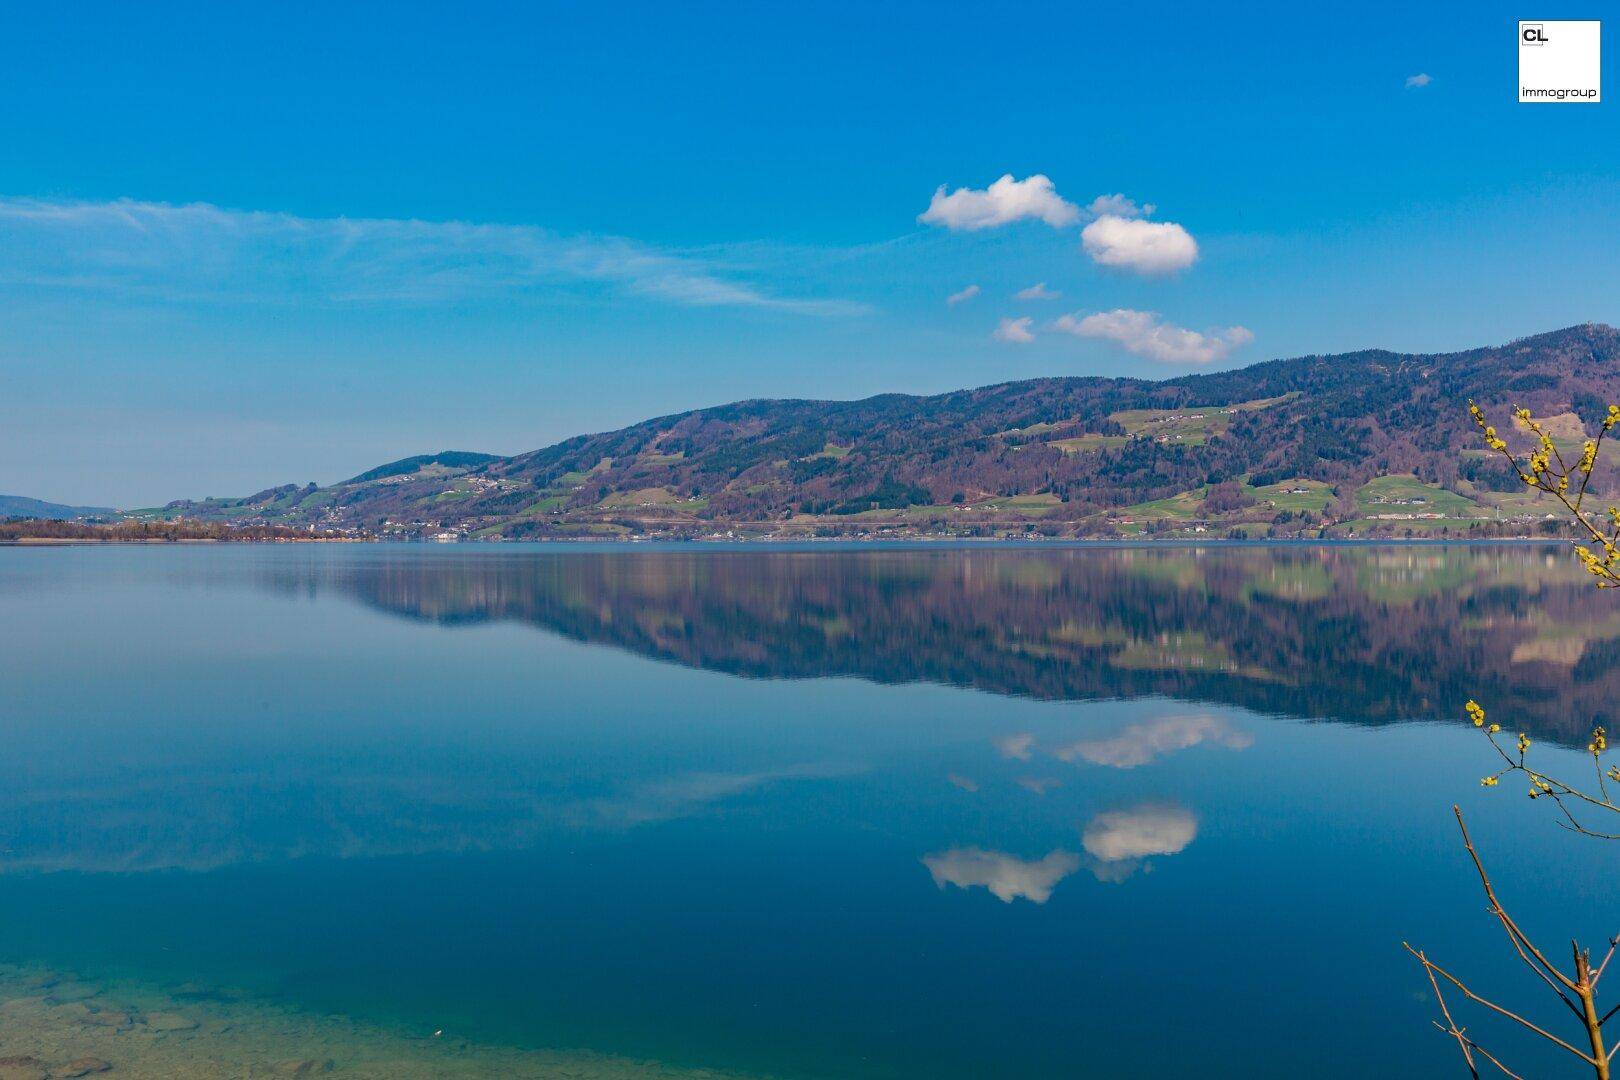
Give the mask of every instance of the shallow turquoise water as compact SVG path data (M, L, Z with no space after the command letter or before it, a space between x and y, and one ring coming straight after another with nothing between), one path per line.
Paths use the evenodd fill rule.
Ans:
M1516 792L1480 790L1487 749L1458 716L1468 695L1543 741L1573 743L1613 709L1620 601L1590 590L1558 550L1507 546L828 549L304 546L0 550L0 959L151 981L236 987L292 1007L504 1045L567 1047L791 1077L1431 1075L1456 1063L1428 1022L1427 984L1398 946L1407 937L1527 1001L1535 990L1507 964L1456 843L1448 806L1461 801L1509 902L1552 942L1611 934L1618 847L1567 837Z

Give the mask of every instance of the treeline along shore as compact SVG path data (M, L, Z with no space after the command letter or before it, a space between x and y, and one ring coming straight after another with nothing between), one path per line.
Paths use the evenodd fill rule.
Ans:
M184 520L151 521L131 520L103 523L88 523L43 519L0 520L0 544L113 543L302 542L362 541L370 536L314 531L278 525L242 525Z
M565 544L586 541L613 543L637 540L749 542L864 541L1143 541L1196 539L1201 542L1273 540L1314 541L1352 540L1418 540L1462 542L1486 540L1543 541L1568 537L1559 523L1476 522L1465 528L1416 531L1388 522L1361 531L1316 527L1286 532L1275 530L1257 534L1234 528L1198 533L1168 531L1133 535L1109 529L1075 532L1033 527L976 532L930 533L903 523L866 522L861 528L809 530L782 523L733 524L721 532L691 528L525 537L520 539ZM84 522L49 519L0 519L0 546L93 544L230 543L359 543L434 540L497 542L514 538L497 535L471 536L425 530L378 533L358 529L326 530L267 524L238 524L180 519L158 520L128 519L111 522Z

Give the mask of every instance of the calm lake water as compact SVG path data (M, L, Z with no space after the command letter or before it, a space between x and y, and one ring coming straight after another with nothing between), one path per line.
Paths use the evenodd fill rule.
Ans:
M1620 846L1572 838L1515 789L1481 790L1489 749L1460 716L1468 696L1545 743L1578 743L1620 703L1620 597L1590 589L1565 551L1521 546L706 549L311 545L0 550L0 962L171 995L176 1009L225 1000L357 1024L356 1032L518 1052L573 1050L776 1077L1428 1076L1457 1074L1455 1052L1429 1024L1428 984L1399 946L1409 938L1516 1002L1538 1000L1484 912L1448 810L1461 802L1506 900L1550 946L1620 930ZM1494 1040L1535 1076L1541 1061L1511 1037ZM1549 746L1546 761L1579 766L1577 754Z

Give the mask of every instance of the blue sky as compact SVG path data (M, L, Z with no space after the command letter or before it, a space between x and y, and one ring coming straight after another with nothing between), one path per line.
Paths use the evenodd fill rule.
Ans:
M1495 4L1246 7L926 4L313 6L226 14L216 5L13 6L0 53L0 492L123 506L347 476L390 458L445 448L520 452L578 433L737 398L931 392L1046 374L1170 376L1285 356L1377 346L1417 351L1463 348L1587 320L1620 321L1620 132L1612 105L1517 105L1513 9ZM1058 298L1018 299L1038 283Z

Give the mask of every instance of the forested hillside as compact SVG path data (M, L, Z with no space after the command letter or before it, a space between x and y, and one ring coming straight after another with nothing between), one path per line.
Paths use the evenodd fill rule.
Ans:
M1329 527L1361 533L1459 531L1533 527L1545 512L1504 464L1483 454L1465 408L1471 399L1500 414L1516 403L1549 417L1559 438L1578 445L1583 424L1620 397L1620 331L1590 323L1493 347L1450 354L1412 355L1378 351L1277 360L1242 369L1163 380L1046 377L926 397L892 394L855 401L754 400L668 416L504 459L455 451L404 460L328 488L285 486L246 499L172 503L158 514L326 524L392 532L521 537L645 534L680 536L732 531L816 535L872 533L1108 535L1237 529L1247 535L1303 532Z

